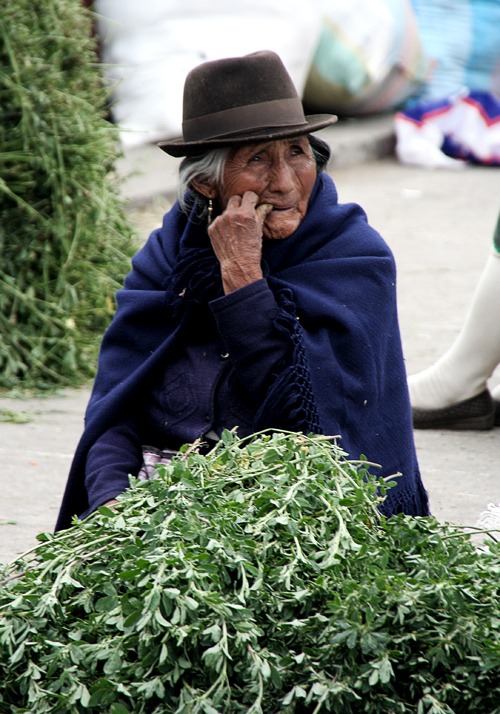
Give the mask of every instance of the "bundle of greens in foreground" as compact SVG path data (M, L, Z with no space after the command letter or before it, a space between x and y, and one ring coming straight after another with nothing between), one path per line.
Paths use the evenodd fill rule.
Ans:
M352 462L326 438L270 432L242 441L227 431L216 449L206 456L187 448L149 482L134 481L115 512L105 506L87 520L56 536L43 535L41 545L3 571L0 593L0 710L11 712L77 712L211 714L298 712L391 712L492 714L499 711L500 635L499 598L500 544L494 540L479 550L462 530L439 524L434 518L379 517L376 501L384 496L385 484L367 475L366 464Z
M109 173L118 154L117 129L105 120L107 92L104 88L91 33L91 17L78 0L7 0L3 0L0 15L0 302L0 388L52 389L62 385L80 384L93 374L98 341L114 310L114 294L130 266L130 257L134 250L132 229L124 213L116 182Z

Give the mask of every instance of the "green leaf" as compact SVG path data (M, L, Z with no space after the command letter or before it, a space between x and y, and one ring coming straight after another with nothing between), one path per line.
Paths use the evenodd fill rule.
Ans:
M119 604L118 598L114 596L107 596L100 598L96 601L95 606L96 612L110 612L117 608Z
M105 675L111 677L116 677L117 673L118 673L122 666L122 660L121 656L119 652L115 651L106 659L103 670Z
M384 684L388 683L394 675L393 667L388 657L384 657L380 662L379 667L379 677L380 681Z
M113 703L110 708L109 710L109 714L131 714L131 710L127 708L124 704L120 703Z

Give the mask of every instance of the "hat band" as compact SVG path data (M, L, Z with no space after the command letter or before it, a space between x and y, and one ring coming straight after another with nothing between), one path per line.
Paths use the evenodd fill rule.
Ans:
M292 126L307 126L301 100L297 98L290 98L257 103L229 109L222 111L183 121L183 137L186 142L209 140L234 135L238 135L253 130Z

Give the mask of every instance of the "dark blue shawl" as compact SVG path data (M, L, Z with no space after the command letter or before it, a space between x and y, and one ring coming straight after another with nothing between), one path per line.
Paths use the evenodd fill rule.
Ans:
M400 512L416 515L428 515L427 496L421 482L414 445L411 415L397 315L395 263L391 251L377 232L368 225L365 214L357 204L339 204L333 180L324 173L316 181L306 216L295 233L285 240L264 240L263 267L266 278L281 308L277 324L290 335L294 346L293 364L276 380L256 415L255 430L270 427L340 436L340 445L353 460L363 456L382 467L376 472L386 477L400 472L397 487L391 489L382 510L387 515ZM103 339L95 383L86 413L84 433L76 450L56 528L69 527L72 516L82 514L88 505L84 482L85 461L89 448L108 428L120 420L127 407L147 389L154 374L168 364L169 355L186 330L195 329L196 306L222 295L220 272L204 227L193 213L187 217L176 203L133 260L133 267L117 297L117 313Z

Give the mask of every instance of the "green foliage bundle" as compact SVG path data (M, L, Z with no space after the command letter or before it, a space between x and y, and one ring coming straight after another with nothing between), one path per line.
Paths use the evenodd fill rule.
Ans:
M277 433L261 434L243 442L227 431L222 442L207 457L187 448L149 482L136 481L121 498L117 512L106 507L62 534L41 536L42 544L4 571L0 599L0 710L7 712L75 712L213 714L297 712L439 713L488 714L499 712L500 632L499 602L500 544L494 540L479 553L466 534L431 518L379 517L376 505L387 487L368 475L363 464L347 461L344 454L325 438Z
M51 388L58 385L79 384L93 374L97 342L114 309L114 293L128 269L133 248L132 231L110 172L118 151L117 129L105 120L106 95L91 34L91 17L77 0L4 0L0 16L0 334L0 387Z

